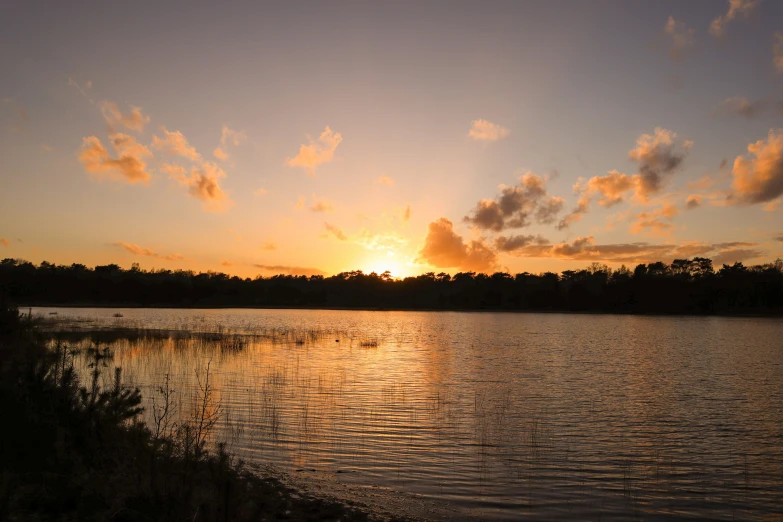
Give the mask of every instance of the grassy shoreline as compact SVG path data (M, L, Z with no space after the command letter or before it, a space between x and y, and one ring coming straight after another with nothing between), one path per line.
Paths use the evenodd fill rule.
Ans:
M73 356L66 344L58 343L53 350L46 346L33 318L19 314L14 307L0 306L0 405L4 406L9 422L0 433L0 519L17 520L217 521L274 520L414 520L408 516L396 516L359 502L318 496L289 486L275 476L260 476L226 451L224 445L207 443L214 416L208 379L202 389L204 406L185 423L167 422L164 408L155 411L156 425L148 426L140 421L141 393L123 384L121 368L111 368L109 350L98 345L89 351L91 373L82 383L73 368ZM112 386L104 385L102 377L113 374Z

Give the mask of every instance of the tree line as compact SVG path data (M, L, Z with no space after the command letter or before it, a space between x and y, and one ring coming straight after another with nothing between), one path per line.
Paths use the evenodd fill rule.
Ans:
M583 269L533 274L526 272L516 274L460 272L454 275L433 272L397 280L388 273L343 272L330 277L279 275L268 277L242 278L212 271L199 273L183 270L143 270L135 263L129 270L113 264L89 268L81 264L57 265L45 261L37 265L23 260L7 259L0 262L0 294L20 305L78 305L201 307L335 307L385 309L564 311L589 311L618 313L731 314L783 312L783 261L747 267L740 262L714 269L710 258L676 259L670 264L659 262L638 265L632 270L624 266L614 270L603 264L593 263Z

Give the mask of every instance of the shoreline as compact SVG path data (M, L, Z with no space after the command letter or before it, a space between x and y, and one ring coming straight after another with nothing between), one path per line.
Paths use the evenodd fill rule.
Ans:
M417 308L342 306L310 306L232 305L191 306L159 305L75 303L66 304L17 304L19 310L34 308L87 308L110 309L148 309L171 310L287 310L330 311L404 312L413 312L478 313L540 314L589 315L595 315L673 317L715 317L738 318L783 318L783 311L772 311L764 313L755 312L743 313L716 313L648 312L585 310L514 309L502 308Z

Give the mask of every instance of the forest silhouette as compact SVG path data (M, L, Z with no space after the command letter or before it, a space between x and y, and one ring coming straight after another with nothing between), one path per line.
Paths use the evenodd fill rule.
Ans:
M783 262L779 259L772 263L748 267L739 262L715 270L709 258L678 259L669 264L658 262L638 265L632 270L624 266L615 270L595 262L584 269L534 274L524 272L513 275L502 272L490 274L462 272L452 276L446 273L429 273L395 280L388 272L381 274L350 271L328 277L281 275L270 277L243 278L215 272L196 273L183 270L142 270L135 264L128 270L114 264L98 266L92 269L80 264L56 265L44 261L38 265L22 260L6 259L0 262L0 293L13 302L26 305L164 306L169 307L285 307L458 310L584 311L621 313L718 314L783 313Z

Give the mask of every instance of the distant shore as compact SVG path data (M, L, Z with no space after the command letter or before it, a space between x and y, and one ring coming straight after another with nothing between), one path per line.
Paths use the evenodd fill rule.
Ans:
M783 318L783 311L772 311L765 313L756 311L747 313L737 312L730 313L724 312L720 313L645 312L622 311L585 310L514 309L504 308L418 308L382 307L317 306L225 305L178 305L163 304L157 305L123 304L69 303L67 304L21 304L17 306L22 311L29 308L89 308L112 309L211 310L281 310L346 311L395 312L440 312L451 313L455 312L474 313L547 314L588 315L646 316L667 317L700 317Z

